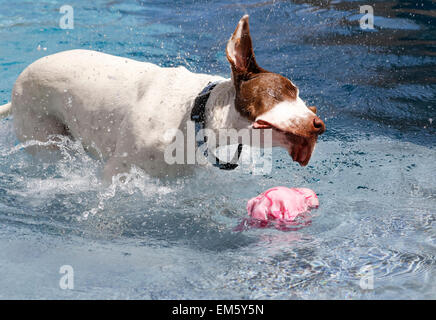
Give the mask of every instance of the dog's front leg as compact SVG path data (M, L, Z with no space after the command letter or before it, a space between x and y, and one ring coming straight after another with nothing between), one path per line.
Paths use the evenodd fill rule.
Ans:
M115 156L110 157L105 164L103 171L103 179L106 183L110 183L112 182L112 178L118 174L122 173L126 173L130 171L130 167L121 157Z

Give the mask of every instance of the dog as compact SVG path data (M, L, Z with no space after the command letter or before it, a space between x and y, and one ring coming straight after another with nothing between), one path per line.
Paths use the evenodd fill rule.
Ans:
M0 107L0 112L4 115L12 112L14 128L18 139L23 142L30 140L47 141L54 135L68 135L81 142L86 151L102 158L105 162L103 177L109 180L118 173L128 172L132 166L136 166L153 176L170 176L184 174L192 170L192 165L171 165L165 162L165 149L175 140L175 135L169 135L167 131L176 127L185 133L197 95L210 83L214 83L204 107L205 127L213 131L224 129L272 130L272 146L286 148L293 160L304 166L309 162L318 137L325 131L325 124L316 114L316 107L308 107L299 96L299 90L290 80L281 75L263 69L256 63L249 27L249 18L246 14L240 20L226 47L226 54L231 70L231 79L212 75L192 73L182 66L171 68L163 68L151 63L137 61L88 50L74 50L61 52L41 58L26 68L18 77L12 91L11 102Z

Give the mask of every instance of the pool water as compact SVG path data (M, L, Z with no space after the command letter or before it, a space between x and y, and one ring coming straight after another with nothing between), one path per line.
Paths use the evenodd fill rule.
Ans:
M0 121L0 298L113 299L398 299L436 299L436 138L434 125L436 100L435 5L433 1L375 1L375 30L362 30L359 25L361 1L246 1L236 4L231 1L74 1L74 30L59 29L61 1L0 1L0 104L8 103L14 81L22 70L36 59L59 51L78 48L91 49L167 66L183 65L192 71L230 76L225 54L225 44L240 17L248 12L257 60L262 67L285 75L300 87L300 96L310 105L316 105L327 126L327 131L320 139L311 162L304 168L293 162L284 150L274 149L272 173L256 175L240 168L229 173L210 167L198 169L194 176L161 182L135 169L127 177L127 182L105 185L101 179L102 163L86 154L78 143L65 138L62 142L58 161L32 158L14 136L11 117ZM233 231L246 215L245 201L267 189L279 185L311 188L319 195L320 209L313 211L310 225L296 230L281 231L274 228ZM59 284L63 264L74 269L74 289L62 289Z

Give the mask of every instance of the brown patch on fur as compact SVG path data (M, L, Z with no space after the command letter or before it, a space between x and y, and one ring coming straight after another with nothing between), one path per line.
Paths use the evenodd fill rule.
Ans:
M253 75L247 80L236 83L236 90L235 107L242 115L253 121L260 115L266 112L279 103L286 100L293 101L297 98L297 88L287 79L281 75L269 72Z
M278 74L270 72L260 67L256 62L249 29L248 16L244 16L240 21L227 45L226 52L227 58L231 65L233 81L236 89L235 107L240 114L252 121L261 114L269 110L276 104L286 100L292 101L296 99L297 95L297 88L290 80Z
M317 114L317 108L314 106L310 106L308 107L313 113Z

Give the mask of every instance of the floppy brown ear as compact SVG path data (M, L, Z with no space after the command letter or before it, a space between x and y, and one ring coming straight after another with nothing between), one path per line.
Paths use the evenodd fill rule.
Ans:
M229 40L227 44L226 50L227 58L231 66L234 77L235 76L241 75L249 73L256 73L261 72L264 70L258 66L255 59L254 52L252 45L252 40L250 34L249 28L248 15L244 15L240 20L232 36Z

